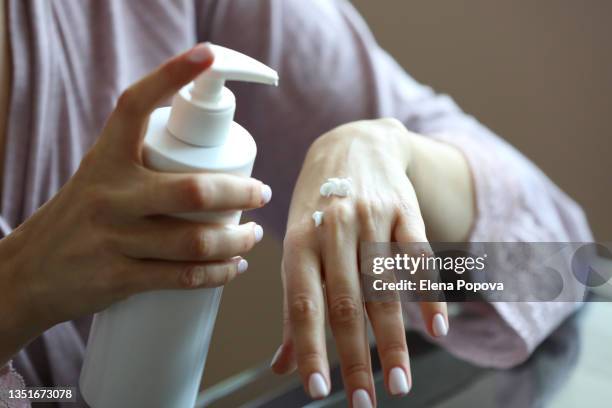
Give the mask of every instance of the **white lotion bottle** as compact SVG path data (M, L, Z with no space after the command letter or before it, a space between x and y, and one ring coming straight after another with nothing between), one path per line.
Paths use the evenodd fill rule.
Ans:
M87 403L94 408L192 408L195 404L222 292L221 288L191 290L170 290L149 292L132 296L95 315L91 328L80 379L81 392ZM215 59L211 67L174 96L172 107L156 109L150 118L143 151L145 164L152 169L164 172L221 172L250 177L256 153L256 145L251 135L242 127L233 121L236 103L233 93L224 86L226 79L276 85L279 77L274 70L249 57L227 48L210 44ZM241 216L241 211L180 214L176 216L195 221L222 224L238 224Z

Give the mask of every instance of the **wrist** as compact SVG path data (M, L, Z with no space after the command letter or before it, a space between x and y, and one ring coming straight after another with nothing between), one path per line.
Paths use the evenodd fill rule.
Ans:
M475 202L473 182L469 165L463 153L457 148L449 144L424 136L412 133L410 139L411 145L410 149L411 155L407 170L407 174L412 184L418 199L427 230L428 237L434 241L447 242L456 242L468 240L475 217Z

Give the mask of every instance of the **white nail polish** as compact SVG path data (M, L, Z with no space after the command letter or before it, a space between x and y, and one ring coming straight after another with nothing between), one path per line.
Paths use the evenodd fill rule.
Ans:
M400 367L396 367L391 369L389 375L389 389L392 395L404 395L408 393L410 389L405 371Z
M363 389L359 389L354 391L352 397L352 408L373 408L373 404L367 391Z
M208 44L204 43L203 44L199 44L192 48L187 55L187 59L192 62L197 63L202 62L207 59L212 58L212 53Z
M261 187L261 193L263 204L267 204L271 199L272 195L272 191L270 186L263 184Z
M247 270L248 266L248 261L244 259L242 259L238 262L237 269L238 274L242 274L243 273Z
M308 390L311 397L315 399L323 398L328 395L329 391L327 384L323 376L319 373L314 373L309 377L308 386Z
M256 224L254 228L254 232L256 244L262 240L264 233L263 229L260 225Z
M270 363L270 367L274 366L279 358L282 352L283 348L283 344L281 344L275 353Z
M446 321L446 320L442 314L438 313L433 318L432 326L433 332L433 334L437 337L439 337L446 336L448 332L448 327Z

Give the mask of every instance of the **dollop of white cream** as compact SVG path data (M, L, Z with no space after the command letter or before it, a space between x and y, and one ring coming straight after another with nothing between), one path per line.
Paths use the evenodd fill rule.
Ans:
M320 190L320 194L325 197L329 197L335 195L341 197L345 197L351 194L352 188L352 180L349 178L329 178L326 182L321 185Z
M315 211L314 213L313 211L312 218L314 222L315 226L315 227L319 227L323 222L323 217L324 213L321 211Z

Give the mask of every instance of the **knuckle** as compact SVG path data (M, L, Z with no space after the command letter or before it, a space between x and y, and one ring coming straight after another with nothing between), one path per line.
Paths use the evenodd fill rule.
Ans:
M381 348L381 354L386 357L393 357L401 355L407 353L407 346L405 342L391 341L378 346Z
M227 264L222 267L222 274L223 278L222 281L223 285L225 285L232 281L236 276L237 274L237 266L234 264Z
M123 91L117 100L116 109L119 112L128 115L135 114L139 114L139 103L137 93L134 88L130 87Z
M347 295L334 298L329 302L329 314L330 324L333 326L349 326L356 325L361 314L360 311L360 307L352 296Z
M241 253L243 253L247 252L252 249L255 245L255 234L251 227L249 228L246 233L242 241Z
M182 282L184 286L189 288L204 287L208 287L212 284L211 279L208 269L204 266L201 265L193 266L194 265L185 267L185 268L182 274Z
M289 317L292 322L311 322L317 319L319 314L318 309L315 302L308 297L304 296L298 296L290 303L289 308Z
M249 205L253 207L257 207L261 205L262 201L261 188L261 183L249 183L248 188L247 186L248 201Z
M372 219L372 215L376 210L376 206L370 200L359 197L359 198L355 199L355 211L358 218L363 220L367 220Z
M295 355L298 365L303 367L311 365L317 367L319 363L324 359L322 353L316 350L307 349L305 350L301 350L297 349Z
M95 238L96 251L99 255L104 256L111 256L119 252L122 242L122 238L120 232L111 230L103 226L102 228L97 229L96 236L97 234L97 239Z
M362 375L369 376L369 366L365 362L361 362L357 361L358 362L354 362L348 363L343 365L342 369L346 378L350 379L356 376L364 376Z
M284 252L289 253L295 253L300 251L306 247L310 236L308 229L301 226L293 226L288 229L284 238L283 242L283 246Z
M201 228L196 228L188 234L187 239L188 243L186 247L187 247L189 251L189 255L197 259L201 259L211 255L211 242L212 240L207 232Z
M342 226L350 225L354 219L355 213L354 205L345 201L349 200L343 200L341 201L337 201L330 205L325 211L325 221L323 224L323 226L327 225Z
M84 191L84 198L85 208L87 212L90 223L98 225L103 218L112 209L112 199L106 194L99 189L91 188Z
M401 305L397 302L382 301L380 302L368 302L368 308L372 310L374 313L384 315L398 315L401 319Z
M183 196L188 202L189 208L200 209L205 209L209 207L211 203L212 191L212 187L209 182L193 177L194 178L189 178L184 181L181 189L183 192Z

